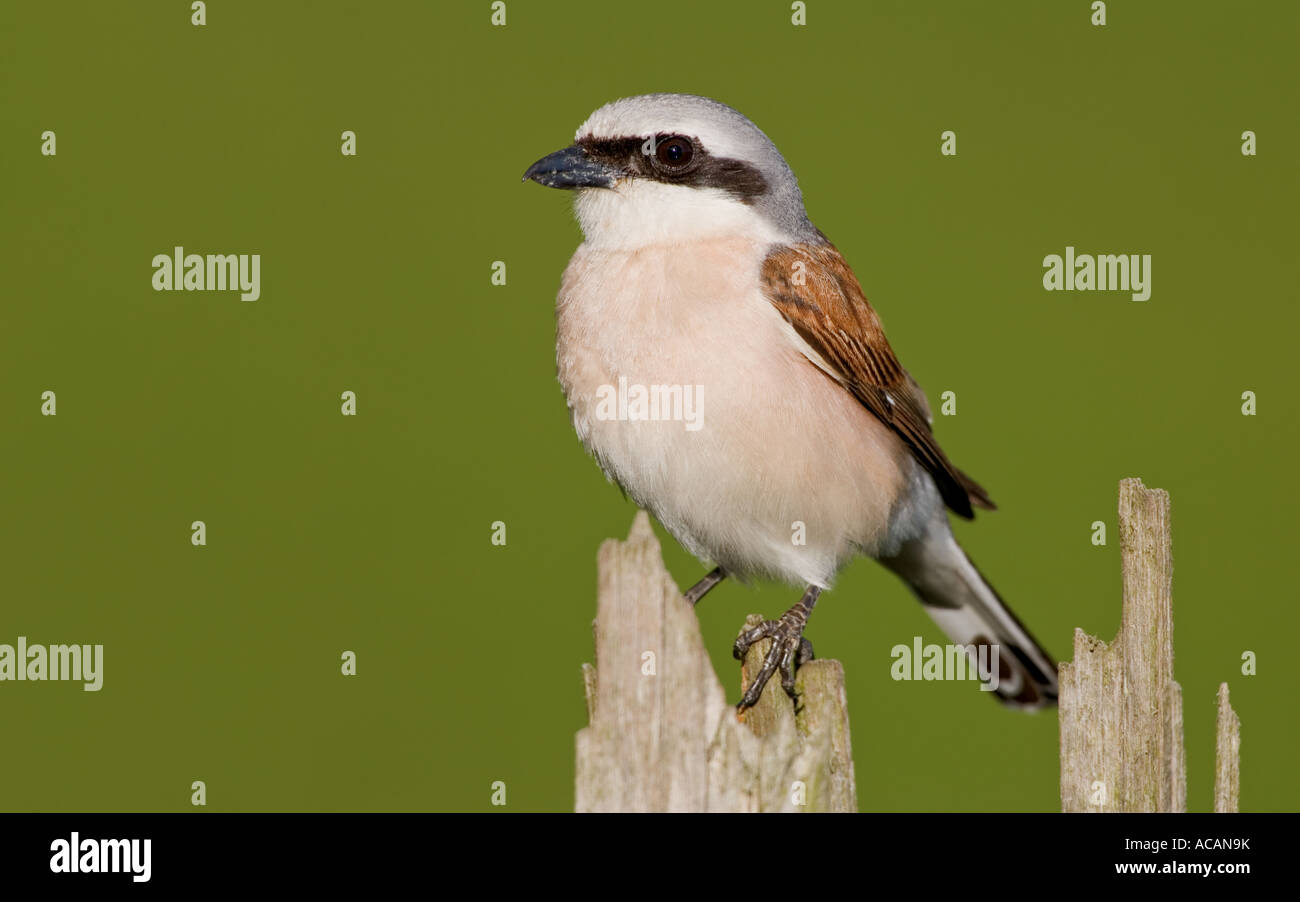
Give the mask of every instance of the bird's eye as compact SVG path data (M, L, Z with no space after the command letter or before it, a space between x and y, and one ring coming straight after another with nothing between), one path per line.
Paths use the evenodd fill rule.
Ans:
M694 155L694 148L692 142L687 138L679 136L671 136L661 140L656 147L655 156L656 161L663 167L670 170L680 170L690 163Z

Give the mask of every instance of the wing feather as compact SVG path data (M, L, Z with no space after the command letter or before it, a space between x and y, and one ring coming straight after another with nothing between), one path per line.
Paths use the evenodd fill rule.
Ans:
M886 338L882 324L841 254L828 242L824 244L798 244L777 248L763 261L762 280L766 296L820 360L809 358L851 393L867 409L896 432L935 481L946 504L961 517L973 518L973 507L996 508L984 489L950 462L938 444L931 429L930 412L924 393L901 365Z

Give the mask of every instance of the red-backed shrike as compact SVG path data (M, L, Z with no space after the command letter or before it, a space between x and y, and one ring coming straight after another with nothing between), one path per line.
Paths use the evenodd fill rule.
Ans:
M806 587L801 600L781 617L737 638L737 657L763 636L773 639L771 651L739 706L752 706L775 671L793 697L795 667L812 654L802 633L818 596L854 555L872 556L904 580L955 644L998 648L997 696L1016 707L1038 708L1056 701L1056 665L986 582L953 538L946 510L966 518L994 506L983 489L950 462L935 440L927 397L896 358L848 263L807 217L797 180L777 148L749 119L724 104L695 95L657 94L620 99L599 109L578 129L575 143L534 163L523 176L546 186L576 190L576 214L585 237L564 274L557 302L557 370L578 435L607 475L697 557L717 567L685 594L693 604L725 577L769 577ZM694 428L661 413L692 391L700 414Z

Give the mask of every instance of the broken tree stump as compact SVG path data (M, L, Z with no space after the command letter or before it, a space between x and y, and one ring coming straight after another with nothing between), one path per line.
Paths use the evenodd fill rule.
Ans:
M576 811L686 811L751 812L770 811L856 811L856 797L842 666L834 660L812 661L798 671L797 682L802 704L798 715L775 678L768 684L758 704L740 718L713 670L693 607L685 600L663 564L660 546L645 512L638 512L626 541L606 540L599 549L595 665L583 665L589 723L576 737ZM757 670L769 644L766 639L750 649L743 666L744 680Z
M1172 564L1169 495L1163 490L1145 488L1140 479L1124 479L1119 489L1119 528L1122 564L1123 608L1119 634L1110 645L1076 628L1073 661L1060 664L1060 784L1063 811L1185 812L1186 790L1182 691L1173 676ZM1237 721L1228 704L1226 684L1220 689L1219 758L1216 783L1216 810L1220 810L1220 797L1235 810L1237 794Z

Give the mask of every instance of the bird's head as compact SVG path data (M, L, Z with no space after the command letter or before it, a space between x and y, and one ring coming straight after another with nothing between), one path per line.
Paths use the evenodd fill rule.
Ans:
M746 117L726 105L704 97L679 94L649 94L617 100L595 111L577 131L575 144L541 158L526 171L523 178L550 187L577 190L576 211L589 244L626 248L736 234L772 241L806 240L816 232L807 219L795 176L771 140Z

